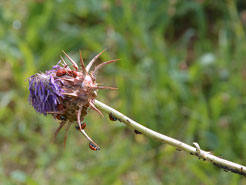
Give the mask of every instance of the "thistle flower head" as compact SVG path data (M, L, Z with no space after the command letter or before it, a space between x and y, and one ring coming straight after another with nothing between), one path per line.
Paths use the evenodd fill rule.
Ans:
M34 75L29 78L29 90L30 92L29 96L29 100L36 111L45 115L49 112L51 112L58 111L57 107L61 101L64 97L62 93L64 91L61 87L60 83L62 83L60 79L56 79L56 81L52 75L52 71L54 74L54 69L58 69L62 67L58 66L53 66L55 67L51 70L44 73L39 73Z
M50 114L56 119L60 120L61 122L60 126L56 130L54 137L54 139L62 127L66 124L70 126L72 122L77 122L79 129L82 133L90 142L90 148L94 148L99 149L93 146L97 146L89 137L81 126L88 109L91 108L97 111L101 115L103 114L95 107L93 103L97 95L97 90L100 89L115 89L115 88L99 86L96 82L97 73L101 68L107 64L117 61L118 60L112 60L102 63L95 67L93 71L90 72L90 68L91 68L93 64L104 51L104 50L93 58L85 68L81 52L80 55L81 70L77 65L64 51L64 53L72 65L72 69L70 68L62 57L58 64L54 66L51 70L49 70L44 73L38 73L34 75L29 78L29 101L36 111L44 115ZM67 131L69 127L65 130Z

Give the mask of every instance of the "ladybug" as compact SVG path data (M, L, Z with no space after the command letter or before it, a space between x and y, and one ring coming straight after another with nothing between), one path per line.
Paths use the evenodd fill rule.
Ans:
M109 115L109 119L112 121L117 121L118 119L116 117L115 118L111 112Z
M86 123L85 122L81 124L81 129L85 129L86 125ZM80 130L79 126L77 125L75 128L78 130Z
M56 76L60 77L66 74L66 70L64 69L59 69L58 71L57 69Z
M64 121L67 119L65 115L58 114L56 117L56 119Z
M75 79L77 76L77 72L75 71L73 71L72 74Z
M100 150L100 147L95 144L96 143L90 142L89 145L90 149L95 151Z
M77 76L77 72L75 71L68 71L68 73L69 75L74 77L75 79Z
M81 129L85 129L86 125L85 121L81 126Z

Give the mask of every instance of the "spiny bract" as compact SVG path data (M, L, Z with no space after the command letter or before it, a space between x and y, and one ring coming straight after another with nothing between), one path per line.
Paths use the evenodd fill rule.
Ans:
M87 66L85 67L82 56L80 51L80 56L81 70L77 65L64 51L65 55L72 64L73 69L70 68L62 57L60 61L50 70L43 73L38 73L34 75L29 78L29 101L37 112L45 115L50 114L56 119L61 121L59 126L55 132L53 138L53 142L57 135L64 125L67 125L66 130L64 141L64 147L66 142L67 132L73 122L77 121L78 128L85 137L90 141L89 145L91 149L95 150L99 150L100 148L86 133L84 130L86 124L82 123L87 113L88 107L93 109L103 116L101 112L97 109L93 103L97 95L97 89L117 89L111 87L99 86L96 82L97 73L101 68L107 64L117 61L119 59L104 62L95 67L93 71L89 72L93 64L105 50L103 50L91 60Z

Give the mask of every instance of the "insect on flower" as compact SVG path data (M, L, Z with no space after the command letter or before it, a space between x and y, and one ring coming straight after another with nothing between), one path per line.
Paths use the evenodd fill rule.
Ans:
M77 76L77 72L75 71L68 71L68 73L69 75L74 77L75 79Z
M81 124L81 129L85 129L86 125L86 122L85 122ZM75 128L78 130L80 130L79 126L77 125Z
M137 134L141 134L143 133L137 130L134 130L134 133Z
M60 77L66 74L66 70L64 69L60 69L56 71L56 76L59 77Z
M112 121L117 121L118 120L115 116L114 117L112 113L109 114L109 119Z
M90 149L94 150L97 151L95 150L100 150L100 147L96 145L96 144L91 142L90 144L89 142L89 145Z
M68 59L71 62L73 70L71 69L62 57L58 64L54 66L51 70L49 70L44 73L38 73L34 75L29 78L29 101L36 111L44 115L52 115L56 119L61 121L59 126L56 130L53 137L53 142L60 131L66 124L65 132L64 145L65 146L68 131L72 123L77 122L78 128L83 135L89 140L89 147L93 150L99 150L100 148L86 133L84 129L86 127L86 123L83 123L84 119L87 114L88 109L92 109L99 113L102 117L103 115L100 110L98 110L94 104L94 101L97 95L97 89L109 89L113 90L117 88L109 87L99 86L96 80L98 71L103 67L108 64L118 61L120 59L106 61L98 65L91 72L90 70L95 61L96 61L105 50L103 50L91 60L87 66L85 67L82 56L80 51L80 60L81 68L79 68L75 61L68 55L63 51L64 54Z

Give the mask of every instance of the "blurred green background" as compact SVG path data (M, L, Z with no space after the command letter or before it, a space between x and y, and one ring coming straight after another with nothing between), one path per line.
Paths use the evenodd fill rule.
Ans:
M225 1L199 0L188 1L174 0L38 0L10 0L0 2L0 149L0 185L25 184L29 185L68 184L138 185L147 184L211 185L218 184L229 185L246 184L246 179L241 176L224 171L207 162L200 161L186 153L177 151L174 147L149 139L141 135L135 135L134 132L119 122L111 122L106 115L104 119L91 110L87 117L87 133L102 147L98 153L90 150L87 142L81 134L74 129L70 129L66 149L63 148L64 130L57 137L55 144L51 144L50 140L58 124L54 119L37 114L28 102L28 77L37 72L49 70L58 61L63 49L78 61L79 57L79 49L81 49L86 63L103 49L108 48L99 61L120 58L119 62L106 66L97 79L106 85L119 87L118 91L100 90L98 99L152 129L191 144L195 141L199 143L202 149L210 151L229 160L246 165L246 34L246 0L229 0Z

